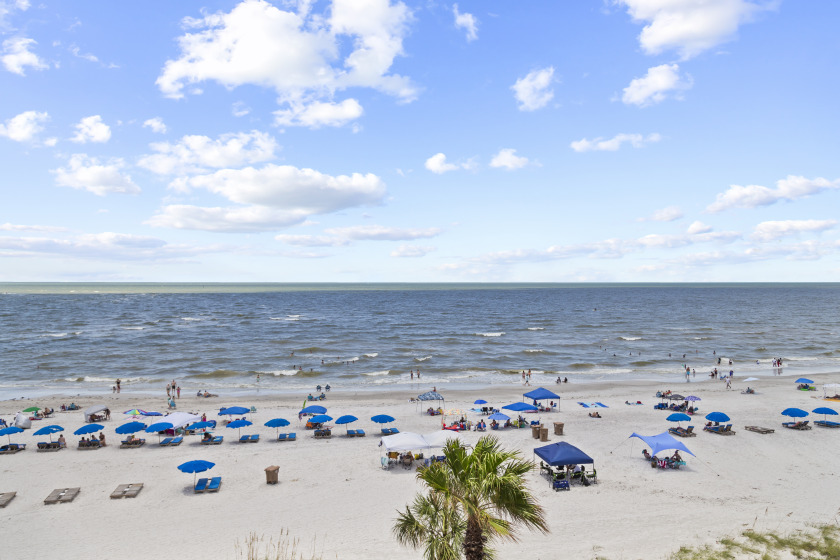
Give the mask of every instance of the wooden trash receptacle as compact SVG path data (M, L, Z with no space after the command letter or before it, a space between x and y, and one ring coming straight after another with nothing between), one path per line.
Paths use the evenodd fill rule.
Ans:
M554 431L555 435L563 435L564 423L562 422L554 422Z
M538 425L533 425L531 426L532 432L532 436L535 440L540 438L540 426Z
M543 426L540 430L540 440L544 442L549 440L548 439L548 428Z
M273 465L265 468L266 478L266 484L277 484L279 481L279 466Z

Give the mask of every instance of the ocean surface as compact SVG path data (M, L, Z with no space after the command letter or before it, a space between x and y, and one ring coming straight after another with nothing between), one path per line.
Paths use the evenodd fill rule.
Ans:
M187 394L202 390L218 393L313 393L317 384L352 390L405 389L409 390L522 383L521 372L531 370L531 386L552 386L559 375L572 382L647 379L684 382L684 363L696 371L696 381L706 380L714 367L738 377L840 372L840 284L208 284L34 284L0 283L0 399L56 393L70 395L109 392L118 377L132 391L160 393L173 378ZM783 369L772 368L774 356L783 358Z

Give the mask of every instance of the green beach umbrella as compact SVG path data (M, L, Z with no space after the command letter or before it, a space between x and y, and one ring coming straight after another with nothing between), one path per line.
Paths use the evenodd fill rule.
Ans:
M33 407L30 407L23 410L23 412L37 412L41 409L38 407Z

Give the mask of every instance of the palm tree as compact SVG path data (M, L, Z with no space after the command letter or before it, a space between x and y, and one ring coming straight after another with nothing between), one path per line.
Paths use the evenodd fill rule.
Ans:
M425 557L429 560L450 560L459 558L461 550L467 560L484 560L492 557L492 550L486 544L496 538L517 541L515 525L548 532L543 510L529 492L523 476L533 468L532 463L523 460L518 452L502 450L495 436L481 437L470 454L457 440L449 440L444 448L445 462L435 463L419 472L417 478L428 486L428 495L417 495L414 503L398 516L394 531L400 543L416 547L425 544Z

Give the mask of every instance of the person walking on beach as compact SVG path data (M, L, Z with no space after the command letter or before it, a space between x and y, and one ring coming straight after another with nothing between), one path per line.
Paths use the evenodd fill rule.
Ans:
M120 393L121 387L120 388L121 383L121 379L118 378L116 381L116 392L119 393Z
M181 390L180 386L177 386L176 393L177 391L177 398L180 399L180 394Z

